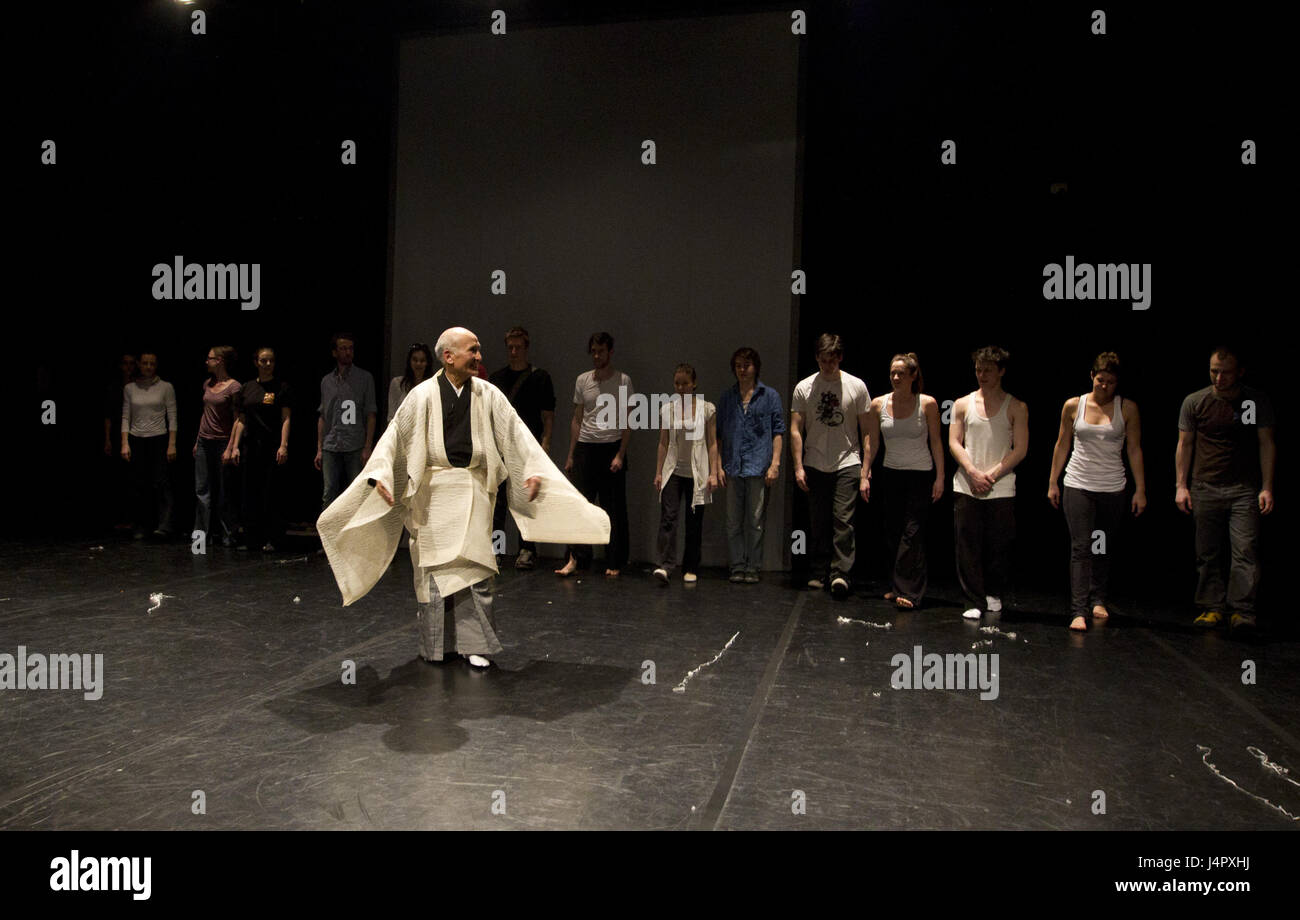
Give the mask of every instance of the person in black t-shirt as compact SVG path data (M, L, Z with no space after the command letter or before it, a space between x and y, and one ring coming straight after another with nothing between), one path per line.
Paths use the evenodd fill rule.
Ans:
M530 340L527 330L520 326L515 326L504 336L510 364L490 375L489 381L504 393L525 424L547 453L550 449L556 400L551 379L546 371L532 366L528 360ZM504 529L507 508L506 493L507 484L502 482L494 513L493 529L498 532ZM515 564L517 569L532 569L536 561L536 544L521 540L521 548Z
M1227 612L1233 632L1253 629L1256 624L1256 598L1260 575L1258 548L1261 515L1272 513L1276 450L1273 438L1274 414L1270 399L1262 392L1240 384L1244 369L1235 351L1221 346L1211 354L1210 373L1212 385L1187 396L1181 407L1176 458L1176 506L1194 517L1198 575L1195 603L1201 611L1194 624L1204 629L1220 626Z
M277 468L287 464L292 395L289 385L274 376L275 354L271 348L262 348L257 353L258 378L243 385L235 400L236 422L232 442L232 460L243 469L243 517L246 541L249 548L270 551L283 536L284 525L279 509L274 486Z

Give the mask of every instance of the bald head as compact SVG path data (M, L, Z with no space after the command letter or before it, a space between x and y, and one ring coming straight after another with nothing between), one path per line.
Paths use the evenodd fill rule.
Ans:
M436 354L443 367L446 377L458 387L463 386L465 380L477 374L481 356L480 344L476 336L469 330L463 327L451 327L440 334L435 345Z

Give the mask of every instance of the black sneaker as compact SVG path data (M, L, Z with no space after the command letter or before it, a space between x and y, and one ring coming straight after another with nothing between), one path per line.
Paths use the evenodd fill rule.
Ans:
M849 585L846 579L842 576L836 576L831 582L831 591L834 598L840 600L844 599L847 595L849 590Z

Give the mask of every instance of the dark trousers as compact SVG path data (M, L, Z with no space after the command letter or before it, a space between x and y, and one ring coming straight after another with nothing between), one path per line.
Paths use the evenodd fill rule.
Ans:
M234 475L233 466L223 463L222 455L229 443L229 439L211 439L199 438L195 470L196 503L194 529L209 534L209 542L219 538L225 543L232 543L237 525L231 497Z
M575 446L573 477L574 484L588 500L598 504L609 515L611 523L611 538L606 550L606 568L620 570L627 564L629 551L629 533L626 498L626 463L618 473L611 472L610 465L619 450L619 441L608 443L592 443L580 442ZM587 544L570 545L569 550L581 568L589 568L592 558L592 546Z
M694 483L692 478L673 474L664 484L661 493L661 519L658 538L658 557L662 568L671 571L675 564L677 534L681 505L684 498L687 508L685 547L682 566L685 573L698 573L700 564L704 505L692 506Z
M926 528L932 503L931 496L935 475L934 470L899 470L882 468L879 478L883 500L886 536L889 548L894 551L892 589L898 595L917 604L924 595L927 583Z
M1191 489L1192 508L1195 525L1198 580L1195 603L1201 608L1254 615L1260 574L1258 555L1260 520L1257 487L1247 484L1225 486L1194 482Z
M509 480L501 482L498 493L493 515L493 532L500 531L504 533L509 515L508 500ZM535 542L520 539L520 551L527 550L536 555L537 548Z
M277 445L261 445L245 441L245 447L241 451L242 484L243 490L242 516L248 546L256 549L269 542L274 544L284 536L284 522L279 510L275 485L278 474L276 459Z
M958 493L954 497L954 537L958 578L965 597L975 607L983 609L987 595L1000 597L1008 584L1011 559L1011 549L1015 536L1014 497L994 499L979 499Z
M1111 568L1111 560L1127 504L1125 492L1102 493L1065 486L1063 490L1062 505L1071 539L1071 616L1089 617L1094 606L1105 606ZM1105 535L1104 552L1093 552L1096 530Z
M855 558L855 540L853 517L857 499L861 467L853 466L830 474L805 466L806 479L809 489L809 505L812 552L812 572L816 575L828 574L829 578L842 577L850 581Z
M131 470L133 522L135 531L147 533L155 529L170 533L172 525L173 494L166 456L168 441L168 434L147 437L127 436L131 454Z
M360 449L342 452L322 449L323 493L321 511L329 506L356 478L364 468Z

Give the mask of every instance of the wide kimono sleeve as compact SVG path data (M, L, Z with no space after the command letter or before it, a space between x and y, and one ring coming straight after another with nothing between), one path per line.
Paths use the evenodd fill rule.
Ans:
M586 499L553 463L503 394L496 390L492 395L492 423L494 440L505 465L505 473L508 480L508 506L523 539L531 542L565 544L608 544L610 534L610 521L606 512ZM529 502L525 481L533 477L540 479L541 485L537 498Z
M427 453L427 413L420 410L425 401L411 398L413 392L403 403L394 419L380 439L363 471L322 513L317 522L317 530L346 607L362 597L380 580L396 553L408 507L414 496L417 485L407 470L423 470ZM383 485L396 500L391 508L371 484L372 480Z

